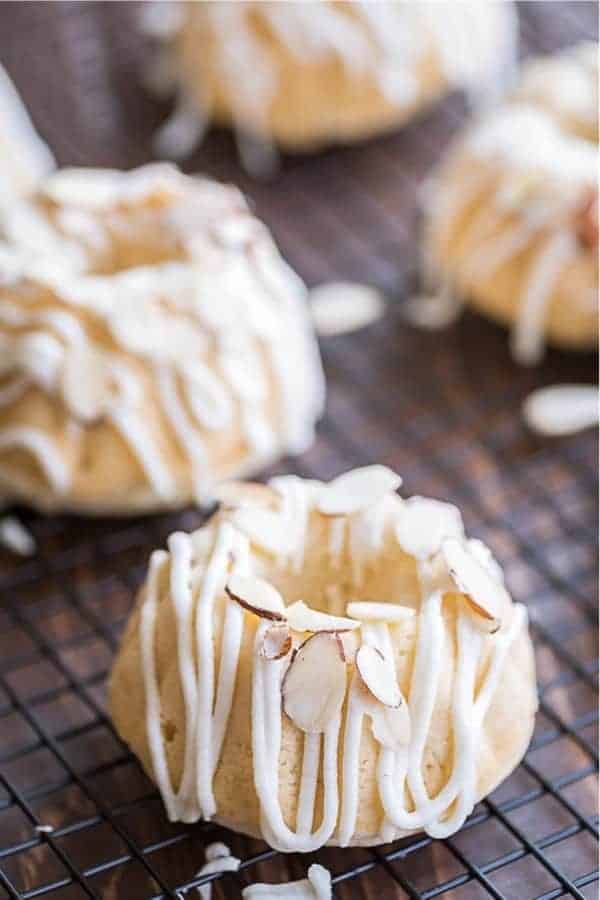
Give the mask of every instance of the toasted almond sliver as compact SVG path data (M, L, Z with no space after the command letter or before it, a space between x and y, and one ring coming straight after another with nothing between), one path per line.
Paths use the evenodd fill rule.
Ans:
M300 646L287 671L282 684L283 705L286 713L295 725L306 733L322 733L341 711L346 689L346 666L340 651L339 636L330 633L320 632L311 636Z
M292 648L292 638L289 627L284 623L275 623L266 630L263 637L262 645L259 651L261 657L273 661L281 659L289 653Z
M493 633L500 628L503 615L510 604L510 598L505 588L492 577L490 573L482 564L459 540L448 539L443 542L442 553L452 579L458 590L464 597L468 608L480 626Z
M332 481L323 488L318 499L317 508L323 515L333 516L348 515L358 512L373 505L382 499L389 493L396 491L402 483L402 478L387 467L379 465L373 465L352 470L343 474Z
M285 617L285 605L279 592L270 584L262 579L252 576L246 576L233 574L229 579L225 589L229 597L237 602L244 608L262 618L278 621L283 621Z
M229 481L218 484L215 491L215 498L226 507L233 508L251 506L268 507L274 505L277 501L278 495L273 489L266 485L254 482L247 482Z
M364 601L354 601L347 604L346 609L347 615L352 619L368 622L375 621L388 622L392 623L414 618L416 611L414 608L392 603Z
M283 554L288 550L288 535L285 528L283 528L280 516L271 510L254 507L242 507L235 510L231 515L230 521L238 528L255 544L262 549L275 556Z
M399 707L402 702L402 696L395 677L391 668L380 651L375 647L364 643L357 652L355 662L357 670L365 686L377 701L387 707L394 708Z
M346 631L357 628L359 623L348 618L334 616L310 608L300 600L286 608L285 614L288 625L292 630L301 632Z
M359 645L358 632L356 630L352 631L336 632L344 661L349 664L354 664Z
M398 707L392 708L379 704L373 708L371 718L373 734L376 740L385 747L389 749L397 749L409 743L411 734L410 714L407 703L402 701Z

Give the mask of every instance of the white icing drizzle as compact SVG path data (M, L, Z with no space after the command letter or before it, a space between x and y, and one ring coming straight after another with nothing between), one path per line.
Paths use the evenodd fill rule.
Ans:
M24 203L0 219L0 247L19 260L17 269L6 285L6 303L0 286L0 375L7 380L0 388L0 406L7 407L19 400L31 383L56 398L72 418L85 423L107 418L120 433L142 467L149 487L160 500L171 503L183 494L154 431L164 426L144 419L144 403L158 403L167 428L188 464L195 498L204 502L210 494L211 468L205 433L239 427L247 446L244 468L268 461L281 451L298 452L312 442L314 423L323 406L324 387L318 352L305 306L306 290L299 278L283 263L265 228L251 216L239 192L210 181L188 178L169 165L152 165L127 173L104 170L63 170L45 181L42 191L63 212L85 213L101 236L109 240L129 229L135 239L138 215L141 242L152 215L152 234L161 233L168 248L185 245L185 260L137 266L107 275L94 274L95 254L80 245L86 261L83 270L72 261L73 244L34 203ZM44 224L32 241L25 211ZM42 309L35 306L35 288L52 298ZM276 397L270 397L268 376L275 380ZM68 490L70 475L65 460L66 482L60 490ZM45 451L43 469L53 468ZM153 200L157 208L143 206Z
M515 359L522 364L531 365L539 361L543 352L544 319L548 301L557 278L569 262L576 257L578 251L574 235L566 232L560 232L551 237L541 249L529 273L523 295L521 308L511 340L511 347Z
M461 248L450 268L465 273L465 282L491 278L500 266L516 258L536 241L541 244L523 281L510 347L517 362L528 365L538 362L543 353L547 311L557 283L569 265L585 252L595 253L596 247L587 249L578 243L578 215L585 197L592 199L597 189L598 152L596 144L572 131L572 121L580 117L597 128L598 53L596 45L593 53L587 47L532 62L524 68L521 83L512 101L479 121L456 141L437 175L430 179L422 198L426 222L422 268L426 288L434 298L414 298L406 310L410 321L423 327L446 327L459 310L461 302L451 274L445 275L446 264L436 259L435 244L446 235L451 224L479 196L487 195L481 213L472 220L461 237ZM574 294L571 302L593 310L598 293L592 288L591 295ZM474 172L465 174L463 162L472 157L475 161Z
M361 644L374 645L385 661L389 677L395 680L393 629L416 623L417 637L407 705L411 726L405 743L378 744L377 785L385 815L380 832L382 842L412 830L423 829L433 836L445 836L458 829L476 802L481 731L510 647L526 625L525 609L517 604L507 610L499 632L490 635L480 629L468 604L456 608L456 624L452 626L443 610L445 594L456 590L437 550L445 536L461 542L497 582L502 576L489 551L478 542L466 540L455 507L418 497L406 502L390 493L369 507L345 517L347 528L363 536L362 543L354 536L351 553L368 560L380 551L384 540L395 539L406 553L416 548L421 597L416 616L395 624L363 622L356 632ZM238 530L234 511L219 519L213 532L203 530L190 537L177 533L169 539L169 554L158 550L151 559L140 623L140 639L146 702L146 729L154 777L164 799L169 818L188 821L220 815L213 786L233 701L245 616L250 614L223 592L231 572L252 575L254 558L249 537ZM260 652L271 621L261 618L256 629L252 650L251 727L253 772L263 837L271 846L284 851L310 852L330 841L347 846L352 840L359 811L360 742L365 718L371 721L375 741L380 742L373 718L384 709L366 691L355 668L350 672L345 709L334 715L321 733L305 733L295 827L286 824L279 797L279 761L283 728L282 681L290 663L289 654L280 659L266 659ZM159 577L164 570L170 578L162 602L171 602L177 623L178 668L186 711L186 731L182 778L176 793L171 785L161 731L161 700L154 659L154 648ZM270 511L273 527L288 534L286 550L275 552L276 562L299 574L304 566L310 513L316 509L325 485L291 476L274 479L270 484L280 497L279 509ZM442 677L451 680L452 771L436 796L428 796L424 773L424 760ZM450 628L456 628L454 665L447 673L444 669ZM216 670L215 622L217 612L223 619L218 674ZM321 822L314 822L318 779L324 785ZM202 561L194 561L194 547L202 548ZM331 518L329 528L335 530L340 519ZM409 536L406 547L402 544L404 529Z
M215 842L206 846L205 851L205 857L206 861L196 874L196 877L215 873L230 872L235 872L239 870L241 860L233 856L228 846L220 842ZM212 882L198 886L197 891L202 900L211 900L212 896Z
M433 53L446 83L479 93L503 85L516 60L517 21L512 3L488 4L469 2L456 5L383 2L375 3L358 0L344 5L321 1L308 4L300 2L280 3L250 2L242 4L217 2L187 8L173 27L171 10L159 4L150 18L146 13L142 25L154 38L165 42L156 67L179 96L175 111L159 134L157 150L178 159L190 152L196 139L201 139L214 102L205 83L202 103L196 93L191 101L177 43L182 32L193 26L214 36L213 62L218 77L226 83L242 158L250 171L264 171L272 166L273 150L269 143L268 107L279 88L280 71L276 59L265 52L263 42L253 25L251 16L258 16L290 55L310 65L332 57L340 60L349 77L370 76L388 101L401 109L418 102L421 85L416 74L423 60ZM248 134L259 135L266 141L260 153ZM156 28L156 20L161 18L161 8L169 27Z
M34 456L54 491L60 495L66 493L69 485L69 473L61 451L51 439L37 429L16 426L0 429L0 450L19 448L23 448Z
M217 678L215 674L213 639L214 602L223 589L231 553L244 548L243 539L225 522L217 535L214 549L196 599L191 571L192 543L188 535L176 532L169 540L169 555L159 550L151 558L147 586L147 595L141 612L140 639L146 702L146 727L153 769L170 820L195 821L201 816L208 820L216 812L212 783L219 757L230 711L243 627L243 615L237 604L227 600L221 651L226 653ZM172 600L177 624L177 647L179 671L186 713L185 755L180 785L176 793L171 785L161 731L161 707L154 652L156 609L159 600L158 581L160 570L170 560L169 596ZM198 659L198 675L194 667L194 641ZM194 604L197 608L195 634L192 625Z
M9 201L14 201L15 196L27 193L33 190L38 181L54 168L55 162L49 149L36 132L27 111L5 69L0 64L0 206Z
M217 812L212 787L213 776L219 759L231 705L243 628L243 611L231 601L227 601L221 649L221 662L216 690L213 639L214 604L218 590L223 590L230 556L237 544L243 554L238 562L242 572L246 569L247 543L243 538L236 540L237 536L232 527L225 523L219 531L215 548L207 568L198 602L198 611L196 625L196 638L199 656L197 726L196 740L197 746L197 790L201 812L205 819L209 819Z
M107 413L111 421L126 441L129 447L133 450L157 496L164 499L169 499L175 494L175 484L173 478L156 451L151 437L145 424L140 418L127 415L125 411L117 407Z
M257 631L254 659L252 695L252 737L255 787L261 806L261 826L264 838L272 847L288 852L312 852L330 840L336 825L338 809L337 751L342 716L337 715L322 735L305 735L300 797L303 802L299 807L297 830L293 831L285 824L278 797L279 755L281 743L282 708L281 703L281 681L286 664L285 660L274 663L259 658L258 651L266 627L262 622ZM307 796L314 800L318 770L320 743L323 742L322 776L324 787L323 817L319 827L309 832L314 816L314 806L307 812Z

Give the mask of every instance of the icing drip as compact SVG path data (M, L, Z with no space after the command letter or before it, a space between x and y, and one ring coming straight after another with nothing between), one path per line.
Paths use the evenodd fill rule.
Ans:
M556 280L567 264L576 257L578 250L574 236L564 232L560 232L550 238L540 251L528 276L522 299L521 309L513 334L511 344L513 355L518 362L528 365L537 363L542 356L543 348L544 319L549 299Z
M417 627L406 717L411 727L400 735L389 730L388 710L368 686L358 665L345 675L345 708L334 707L326 723L304 732L301 771L294 828L287 823L281 807L279 777L283 727L282 684L295 659L289 642L281 657L263 655L267 632L274 627L270 616L251 606L260 617L253 642L250 720L254 785L260 806L261 833L270 845L285 852L311 852L331 840L343 846L351 842L358 818L361 739L366 718L378 747L377 784L384 813L380 834L382 842L419 828L439 838L457 830L475 805L483 723L501 676L509 649L526 624L526 610L517 604L503 612L499 631L492 635L483 630L471 604L457 605L455 621L442 611L446 595L458 590L443 562L446 545L460 547L489 578L501 585L501 572L489 552L480 542L466 540L456 508L417 496L406 502L390 493L365 508L329 521L330 533L339 531L340 520L349 531L351 552L363 561L354 574L360 578L365 565L389 538L398 541L404 552L416 552L421 606L390 625L384 621L365 621L351 634L360 647L372 647L389 683L397 685L392 628ZM309 518L330 488L328 508L332 506L331 487L290 476L273 479L269 486L279 495L279 507L259 522L287 535L285 547L264 546L260 529L251 536L238 530L235 510L218 521L213 533L206 529L191 537L177 533L169 539L169 554L157 550L151 560L139 625L146 704L146 727L153 772L170 819L208 819L219 814L213 784L232 708L245 616L250 614L223 588L232 575L252 576L254 557L250 544L262 546L291 572L300 573L305 563ZM171 784L161 730L161 702L153 651L160 582L168 576L168 599L177 620L177 662L186 713L185 747L181 783L176 793ZM425 758L442 681L451 683L452 768L442 789L430 797L425 782ZM215 619L222 615L222 633L216 672ZM322 783L322 815L316 823L317 782ZM455 654L449 657L450 629L455 629ZM355 658L350 643L344 645L346 664ZM361 481L374 476L373 469L360 470ZM202 548L202 563L194 561L194 547ZM285 628L286 614L282 605L278 627ZM443 661L455 658L448 673ZM331 629L328 616L322 628ZM364 604L378 610L382 604Z
M157 550L151 557L146 598L141 611L140 639L146 702L146 728L153 769L170 820L195 821L201 816L208 821L216 811L212 785L230 713L243 629L243 612L231 601L227 600L221 650L222 663L217 677L215 673L213 638L215 603L223 589L231 555L239 554L239 564L243 570L246 545L229 524L224 523L219 532L198 595L194 597L194 588L191 569L192 543L188 535L176 532L169 540L169 554ZM177 792L172 788L161 731L161 705L154 650L156 610L159 599L159 576L170 558L169 592L177 624L177 648L179 672L186 713L186 727L183 771ZM194 640L198 659L198 674L194 666ZM194 605L197 609L195 633L192 627Z
M330 872L319 864L312 864L308 870L308 877L302 880L280 884L266 884L258 883L250 885L242 890L243 900L295 900L331 900L332 896Z
M56 443L39 431L33 428L21 427L10 427L0 430L0 450L19 448L23 448L33 455L42 469L45 476L55 492L60 495L66 493L70 479L66 464Z
M255 788L261 805L261 824L263 835L270 845L285 852L311 852L326 843L332 835L336 825L338 808L337 756L341 717L337 715L322 735L305 735L297 829L294 833L285 823L278 798L279 754L281 743L281 682L286 664L285 660L274 663L260 659L259 650L267 625L261 624L257 631L253 670L252 697L252 739ZM314 816L314 802L319 765L319 752L323 742L322 775L324 788L323 820L314 832L310 830Z
M269 108L279 89L280 70L277 61L266 50L251 16L258 17L290 55L310 66L332 57L339 60L350 77L372 77L384 97L400 109L417 104L422 86L416 74L423 61L433 54L446 84L476 90L497 89L512 69L516 55L517 22L512 4L461 3L459 7L434 4L371 3L360 0L349 3L233 3L213 2L192 10L189 6L173 27L170 8L163 12L168 28L156 28L163 7L158 5L153 16L144 15L143 28L156 39L166 42L156 66L164 75L158 87L175 87L179 95L175 112L159 134L158 149L177 159L191 151L194 139L201 139L214 102L206 83L202 99L195 95L193 102L186 88L186 73L179 58L178 40L195 26L210 33L214 39L212 63L219 78L225 82L242 160L251 172L263 173L273 167L273 153L269 140ZM261 148L251 136L259 134L264 143Z
M197 789L202 818L209 819L217 812L212 785L221 750L231 706L243 629L243 610L231 602L227 601L221 648L221 663L216 691L213 641L214 605L218 591L223 588L230 556L237 550L235 570L239 567L242 572L246 570L247 542L238 538L232 527L225 523L218 534L215 549L207 569L199 598L196 626L196 636L199 658L198 688L197 761Z
M228 846L220 842L215 842L206 846L205 851L206 862L196 874L196 877L215 873L230 872L235 872L239 870L241 862L237 857L232 856ZM212 896L212 882L198 886L197 891L202 900L211 900Z
M481 727L509 648L526 622L525 608L516 604L509 627L496 637L487 673L475 697L475 681L483 637L464 614L459 615L457 625L457 658L452 709L454 743L454 767L446 784L436 797L428 798L422 775L422 761L426 738L431 721L441 670L440 663L443 629L440 591L435 591L425 602L419 624L419 638L410 698L413 735L407 759L402 753L399 758L386 749L380 754L378 778L381 798L387 817L386 827L389 837L392 825L400 829L423 829L433 837L446 837L458 829L472 809L475 801L476 760L479 747ZM415 805L413 813L408 811L403 801L405 780ZM419 681L419 676L428 678L425 684ZM449 816L443 815L455 804Z
M115 408L108 413L110 420L126 441L135 454L153 489L157 495L165 500L173 496L175 489L175 484L169 472L156 451L150 435L145 425L139 418L135 418L119 408Z
M86 213L101 237L111 241L117 229L133 229L128 241L137 238L136 215L140 215L141 241L148 228L143 217L152 215L152 234L158 231L170 249L185 243L186 260L135 266L106 276L93 273L96 257L90 250L65 240L50 213L44 217L34 204L24 204L0 220L0 248L18 260L13 278L9 278L0 313L0 408L16 403L32 384L59 400L72 420L87 424L108 418L139 461L152 492L165 502L176 501L183 491L171 471L157 427L144 419L144 404L155 402L177 448L188 462L194 495L201 503L209 497L211 481L210 433L240 427L247 449L246 467L271 460L281 449L298 453L312 441L314 422L323 407L324 389L319 357L304 305L306 290L299 278L283 263L265 228L249 214L241 195L216 183L188 178L162 164L124 173L99 170L64 170L45 182L43 191L63 212ZM38 455L43 470L56 472L45 435L36 429L28 429L28 448ZM65 459L60 480L62 493L69 490L71 474ZM16 446L18 433L0 429L0 438ZM85 269L76 266L71 251L84 252ZM50 301L36 309L34 288ZM33 235L24 213L34 215Z

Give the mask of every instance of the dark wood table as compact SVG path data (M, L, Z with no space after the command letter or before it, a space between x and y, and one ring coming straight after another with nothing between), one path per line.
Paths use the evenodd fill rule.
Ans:
M594 381L597 359L551 352L533 372L518 368L510 359L505 331L470 313L444 335L419 333L404 326L398 309L416 281L416 188L466 114L462 99L454 96L424 119L392 137L316 156L285 159L281 172L271 183L252 182L239 168L229 135L214 133L186 168L237 182L251 197L259 214L270 224L286 256L310 284L335 278L366 280L383 288L391 300L387 316L364 332L322 341L329 386L328 407L315 444L300 460L283 460L276 469L325 478L356 464L379 460L403 473L406 492L445 497L461 506L469 530L489 542L504 565L512 592L528 605L533 624L542 701L534 740L525 761L449 841L432 841L423 835L374 850L323 850L306 858L278 855L262 844L208 825L168 825L157 793L112 731L105 714L105 682L111 659L150 551L176 527L190 528L200 520L197 511L148 519L86 521L21 513L38 540L39 554L25 561L0 552L0 897L111 898L183 897L203 859L203 846L214 839L225 840L244 862L239 874L221 879L214 896L237 897L243 883L301 877L315 859L333 870L336 898L511 898L597 897L596 798L596 545L597 437L591 432L561 440L540 440L527 432L518 414L521 401L533 387L557 381ZM38 126L62 164L132 167L151 159L151 135L169 108L148 98L137 76L146 50L135 29L134 3L4 3L0 3L0 58L15 79ZM521 3L523 53L551 50L599 32L596 3ZM55 826L51 835L35 832L39 823Z

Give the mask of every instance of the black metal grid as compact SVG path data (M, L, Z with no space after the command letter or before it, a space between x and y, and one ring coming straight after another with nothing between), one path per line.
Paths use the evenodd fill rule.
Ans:
M325 478L353 465L380 459L403 473L406 491L446 497L462 507L468 529L488 542L503 562L513 593L528 604L535 638L541 705L531 749L515 773L476 809L460 832L444 842L420 835L382 848L339 851L328 847L308 857L281 856L263 844L203 823L191 827L167 824L156 791L111 729L104 707L106 674L150 550L176 528L191 528L200 521L199 513L115 522L49 518L23 513L40 546L33 560L0 559L0 897L192 897L205 844L222 838L243 861L239 875L215 876L215 895L237 897L241 885L257 880L282 881L302 876L314 859L331 868L337 898L514 898L597 897L597 634L595 625L597 442L593 433L558 442L540 442L525 432L516 411L531 387L556 380L592 380L596 361L551 353L541 368L529 373L510 363L504 333L470 314L442 337L410 332L402 323L397 306L414 282L416 186L466 112L456 97L431 116L394 137L311 159L289 159L274 184L253 184L237 169L229 138L217 134L190 165L242 184L275 232L287 256L310 283L338 277L365 279L382 286L395 301L385 319L361 334L328 340L323 348L329 384L328 410L315 445L300 460L286 460L276 469ZM63 162L132 165L148 158L147 138L164 109L145 99L132 75L141 53L129 27L134 11L130 4L0 4L0 54L24 92L39 123ZM522 3L520 8L524 50L548 50L584 36L597 37L597 7L591 3ZM36 832L39 825L52 825L53 832ZM25 32L30 54L21 54Z

